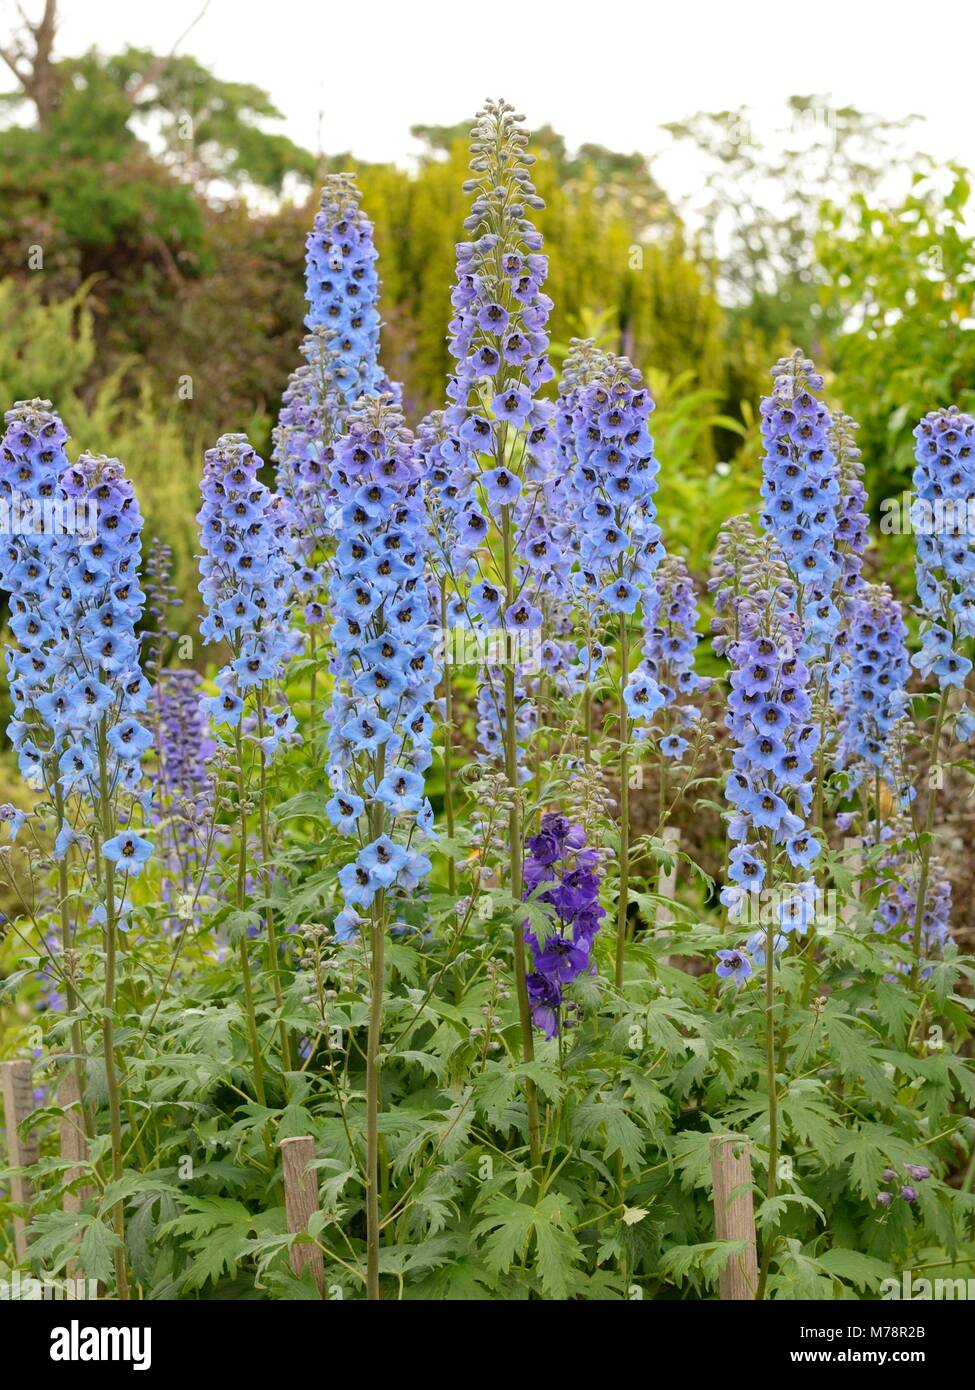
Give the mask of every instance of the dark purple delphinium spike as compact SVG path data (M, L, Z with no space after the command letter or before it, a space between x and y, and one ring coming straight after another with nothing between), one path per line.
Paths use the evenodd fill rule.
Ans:
M525 941L532 951L533 969L526 981L533 1022L548 1039L556 1037L563 1023L564 989L585 970L593 971L592 944L605 911L599 903L598 851L587 846L584 829L557 813L544 814L539 833L526 841L528 853L524 868L524 898L541 905L552 926L549 931L540 935L528 922L525 926Z

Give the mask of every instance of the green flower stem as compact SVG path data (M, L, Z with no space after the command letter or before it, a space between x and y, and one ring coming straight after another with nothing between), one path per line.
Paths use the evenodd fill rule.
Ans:
M248 1036L252 1059L254 1088L256 1099L263 1108L266 1104L262 1060L248 956L246 931L242 931L239 941L239 950ZM243 913L246 903L247 836L246 792L243 770L243 747L239 727L235 732L239 825L238 866L236 890L236 904L239 913Z
M778 1123L774 1009L774 943L776 928L775 915L770 915L765 934L766 1004L766 1050L769 1132L769 1158L767 1196L770 1201L775 1197L777 1188L778 1144ZM767 1235L764 1239L762 1263L756 1301L764 1300L774 1238ZM766 879L768 887L772 884L774 861L774 832L770 831L768 841Z
M379 1265L381 1229L380 1210L380 1150L379 1115L381 1104L381 1046L384 998L386 910L385 891L381 891L374 899L371 910L371 958L370 1003L366 1058L366 1146L367 1299L380 1300ZM374 841L384 833L385 813L381 803L374 802L370 812L370 832ZM384 749L379 749L374 781L378 785L384 774Z
M86 1067L84 1045L80 1021L76 1019L70 1024L70 1038L79 1095L79 1116L86 1136L90 1139L94 1134L94 1125L86 1103ZM73 947L73 937L69 903L69 881L66 853L57 862L60 930L63 960L67 958ZM69 1013L76 1014L79 1004L78 994L74 984L73 972L65 970L66 1001ZM55 783L55 802L57 826L59 831L64 822L64 798L59 779Z
M102 1023L103 1050L109 1106L113 1182L123 1178L123 1160L121 1126L120 1091L115 1059L114 1022L116 979L116 950L115 875L114 864L102 854L98 856L103 878L106 918L104 931L105 951L105 972ZM112 823L108 763L107 726L103 717L98 732L99 794L102 845L112 838ZM119 1242L113 1253L118 1299L124 1301L130 1298L125 1256L124 1206L119 1200L112 1208L112 1223Z
M505 767L511 801L509 817L509 847L511 896L515 906L513 940L516 991L522 1039L522 1056L524 1061L532 1061L535 1057L531 1015L527 991L525 946L521 921L517 909L523 895L522 833L520 791L518 779L514 649L505 651L504 684L505 714L504 742ZM541 1150L537 1096L534 1082L527 1080L525 1085L531 1160L533 1168L541 1169ZM501 509L505 592L513 602L514 587L513 542L510 508L506 504Z
M441 583L441 628L445 642L445 654L443 666L443 678L445 705L443 759L444 785L444 814L448 838L452 841L455 833L452 744L454 711L451 666L449 658L449 643L446 587ZM448 887L451 896L456 895L457 889L456 865L452 854L447 857Z
M620 807L619 889L615 973L616 990L622 990L629 895L629 866L630 855L629 832L629 730L628 712L624 696L629 677L629 635L625 615L620 615L620 669L618 710Z
M921 847L921 863L919 876L915 919L913 929L913 949L914 959L911 976L912 986L918 987L920 973L923 917L928 883L936 801L934 789L929 784L925 823L925 840ZM942 690L933 728L928 760L929 772L936 766L940 748L940 739L948 702L949 686Z
M285 1072L293 1071L293 1063L287 1027L283 1017L284 1001L280 975L280 964L273 910L268 900L265 915L266 940L268 966L279 1017L279 1034L281 1046L282 1065ZM262 884L265 898L270 899L270 842L267 807L267 763L263 745L260 752L259 793L259 818L262 860ZM263 696L259 691L257 699L257 715L258 737L263 740L265 727Z

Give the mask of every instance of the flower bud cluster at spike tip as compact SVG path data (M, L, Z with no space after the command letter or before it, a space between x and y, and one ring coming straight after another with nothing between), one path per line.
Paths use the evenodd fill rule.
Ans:
M471 178L464 189L476 196L463 227L475 239L457 244L457 282L453 292L449 348L458 365L448 384L447 423L478 451L491 451L498 426L509 424L525 431L538 447L548 430L548 408L534 398L539 388L554 377L547 358L549 340L545 329L552 303L541 287L547 273L547 259L542 253L542 238L526 214L544 206L534 189L529 170L535 158L527 153L528 135L511 107L503 101L486 103L471 136ZM495 425L483 413L484 400L490 400ZM503 462L499 450L495 450L497 464Z
M217 674L218 695L205 702L216 725L240 726L249 695L264 697L281 680L285 665L300 648L301 638L291 626L291 605L294 589L295 567L291 552L291 524L288 510L257 476L261 461L243 434L227 434L206 454L201 489L203 504L197 518L201 528L202 548L200 589L207 611L199 629L205 642L227 641L233 657ZM282 696L277 704L264 710L262 748L269 759L282 741L294 741L296 724Z
M733 843L729 876L734 886L722 889L722 900L734 916L741 910L746 894L762 890L766 875L764 843L784 846L791 866L807 870L821 847L805 826L812 801L812 756L818 744L818 728L810 720L812 706L807 665L796 653L802 634L797 617L782 601L790 592L788 581L783 582L784 563L772 540L755 541L753 557L741 567L750 598L736 607L737 634L726 648L733 666L726 722L736 745L724 794L734 809L729 821L728 836Z
M360 196L352 173L327 175L321 193L320 207L306 242L306 294L309 306L305 321L308 330L329 329L335 351L331 366L335 388L347 407L362 394L379 390L384 378L378 363L381 326L378 305L380 284L376 269L377 253L373 243L373 225L360 208Z
M754 607L753 579L764 577L762 561L774 563L777 555L779 563L771 593L787 612L795 612L796 587L773 541L764 546L757 535L751 518L745 514L727 519L720 527L713 554L707 586L716 615L711 622L712 645L717 655L724 656L739 634L742 614Z
M57 649L67 636L61 614L63 579L60 570L64 557L52 532L39 528L4 535L0 544L0 587L9 595L10 629L19 646L5 649L8 679L13 709L8 731L24 779L35 789L52 782L56 769L65 671ZM63 498L59 479L69 465L64 449L68 432L47 400L18 401L5 415L6 429L0 449L0 497L10 513L27 505L42 505Z
M839 587L841 613L849 612L847 605L855 598L864 583L862 576L863 557L869 538L868 497L863 481L864 470L861 451L854 442L859 425L847 415L838 412L833 414L829 438L830 448L835 458L839 495L835 533L835 544L841 568Z
M645 636L641 668L655 680L663 701L662 724L658 745L663 756L679 761L690 746L684 734L700 720L700 709L692 703L681 703L682 698L705 692L712 686L710 679L698 675L694 668L695 652L700 639L696 629L699 616L693 583L682 558L667 556L657 572L654 588L645 591L643 602ZM649 736L649 730L640 728L635 735L638 739Z
M883 771L889 784L897 785L898 773L890 767L889 733L906 712L908 701L906 686L910 670L906 640L908 635L901 608L886 586L863 587L851 606L849 674L844 687L842 708L843 720L839 750L840 765L863 762Z
M920 604L928 621L923 628L921 649L911 660L923 676L935 675L942 690L951 686L963 687L972 662L959 651L959 639L975 637L975 551L969 518L971 498L975 495L975 419L953 407L929 413L914 430L916 440L912 521L916 536L916 583Z
M548 1039L554 1038L565 1024L565 988L584 971L595 972L591 948L605 910L599 904L598 851L587 846L584 830L563 816L549 812L543 816L539 833L526 841L528 852L524 865L525 897L538 904L549 920L544 930L526 922L524 936L531 950L533 968L527 978L527 991L533 1022Z
M764 446L762 495L765 505L761 521L777 541L799 585L806 657L820 656L833 646L840 626L840 613L834 597L843 567L835 547L840 497L836 458L831 447L831 417L813 393L822 387L822 379L798 350L773 367L773 392L761 402L761 429Z
M425 795L424 775L432 760L432 709L438 676L433 647L436 633L423 571L429 546L421 481L422 469L401 411L390 396L363 397L350 412L348 431L338 443L331 481L341 510L336 530L340 538L331 593L335 652L330 665L335 682L329 733L330 777L334 794L325 808L334 825L361 845L357 857L339 872L345 905L336 922L338 939L348 939L378 892L413 894L429 872L430 860L416 849L416 832L432 833L433 811Z

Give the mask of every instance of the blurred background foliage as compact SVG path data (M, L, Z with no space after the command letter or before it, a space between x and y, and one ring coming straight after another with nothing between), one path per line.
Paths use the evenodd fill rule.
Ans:
M245 430L266 457L276 411L302 336L304 243L324 172L354 168L375 227L383 281L384 365L403 385L411 421L443 402L454 244L464 233L467 125L414 128L424 151L411 170L304 150L273 130L278 115L269 96L253 86L220 80L192 57L128 50L59 59L53 54L56 0L45 0L40 16L0 43L11 86L0 102L0 397L49 396L66 419L75 447L123 456L138 485L149 528L173 545L177 583L192 605L195 595L194 518L201 451L224 430ZM702 571L721 520L754 500L760 471L753 423L772 360L796 343L814 355L827 373L830 399L858 418L874 503L909 485L913 423L924 410L953 401L972 407L974 265L968 175L958 167L938 168L918 152L917 118L886 120L812 96L796 96L784 114L785 141L766 149L746 109L693 115L665 129L704 173L689 206L677 206L660 185L648 157L588 144L574 151L547 125L533 136L551 276L553 356L558 366L572 336L592 335L645 370L658 404L653 427L666 479L659 501L671 541Z

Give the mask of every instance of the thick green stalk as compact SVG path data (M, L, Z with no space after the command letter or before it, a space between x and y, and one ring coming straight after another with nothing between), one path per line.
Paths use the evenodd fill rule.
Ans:
M515 652L510 645L505 653L504 682L505 727L504 732L505 767L511 801L509 817L509 846L511 895L515 904L520 903L523 895L523 866L520 794L518 777L515 678ZM526 958L522 922L516 906L513 937L516 990L522 1039L522 1054L525 1061L534 1060L533 1028L527 990ZM528 1115L529 1141L532 1166L538 1170L541 1165L541 1147L537 1096L534 1083L528 1079L525 1086ZM502 530L505 591L509 602L513 602L513 543L510 510L506 504L502 509Z
M778 1124L774 1005L774 944L776 929L775 914L770 908L765 934L766 1004L766 1063L769 1127L769 1158L767 1196L770 1201L775 1197L777 1188L778 1146ZM762 1263L756 1299L760 1301L764 1298L774 1240L773 1235L765 1235ZM767 857L766 887L772 888L774 858L774 833L770 830Z
M79 1117L86 1135L91 1138L95 1132L86 1105L86 1071L84 1047L80 1021L75 1019L70 1026L70 1037L79 1096ZM66 853L58 860L58 886L60 929L62 949L62 959L66 961L73 946L72 931L68 898L70 888ZM66 1000L69 1014L76 1014L79 1002L72 971L65 970ZM64 823L64 796L59 780L55 784L55 802L58 831Z
M380 1156L379 1114L381 1106L380 1057L384 1002L386 908L385 891L380 891L374 899L371 911L371 988L366 1058L366 1136L367 1298L374 1301L380 1299L379 1264L381 1231L380 1218ZM385 811L380 803L375 802L370 812L370 831L375 841L385 832ZM375 785L381 782L384 774L385 750L381 748L376 756Z
M625 615L620 615L620 674L618 708L620 807L619 891L615 971L615 983L618 990L622 990L629 896L629 863L630 855L629 832L629 729L628 712L624 696L629 677L629 636Z
M102 1025L103 1049L109 1108L113 1182L120 1182L123 1176L123 1165L119 1084L115 1062L114 1021L116 977L116 926L114 864L102 854L99 861L104 875L105 909L105 972ZM99 727L98 744L99 780L102 844L111 839L113 827L111 815L106 722L103 718ZM122 1301L130 1299L124 1247L125 1231L123 1203L119 1201L112 1207L112 1223L119 1242L113 1253L117 1296Z
M942 691L936 716L929 753L929 783L925 822L925 840L921 847L921 864L918 883L917 900L913 934L913 949L914 959L911 976L911 984L916 987L919 980L921 962L923 917L928 883L936 801L934 788L930 784L930 772L937 764L940 748L941 732L947 708L949 689L947 685Z
M280 965L273 910L268 900L265 915L267 961L279 1017L279 1034L281 1045L282 1066L285 1072L291 1072L293 1068L290 1041L286 1024L283 1018L284 1002L280 974ZM267 807L267 763L263 745L260 752L259 795L259 818L262 861L262 883L265 899L270 899L270 842ZM257 704L258 737L263 740L265 730L263 698L259 692Z
M239 942L239 949L249 1044L251 1050L255 1096L263 1108L266 1104L263 1076L263 1067L248 957L246 932L242 930ZM246 901L247 831L246 794L243 771L243 749L239 729L235 733L239 826L238 865L236 891L237 908L239 913L243 913Z
M371 926L371 992L366 1061L367 1151L367 1296L371 1301L380 1299L379 1270L380 1238L380 1146L378 1125L380 1106L380 1053L383 1015L385 954L385 894L380 892L374 905Z
M450 639L447 627L447 603L445 586L441 584L441 628L445 646L445 656L443 666L443 675L445 707L443 758L444 784L444 813L448 838L452 841L455 830L452 745L453 729L453 691L449 651ZM452 853L448 857L448 886L450 894L455 896L457 889L456 866Z

